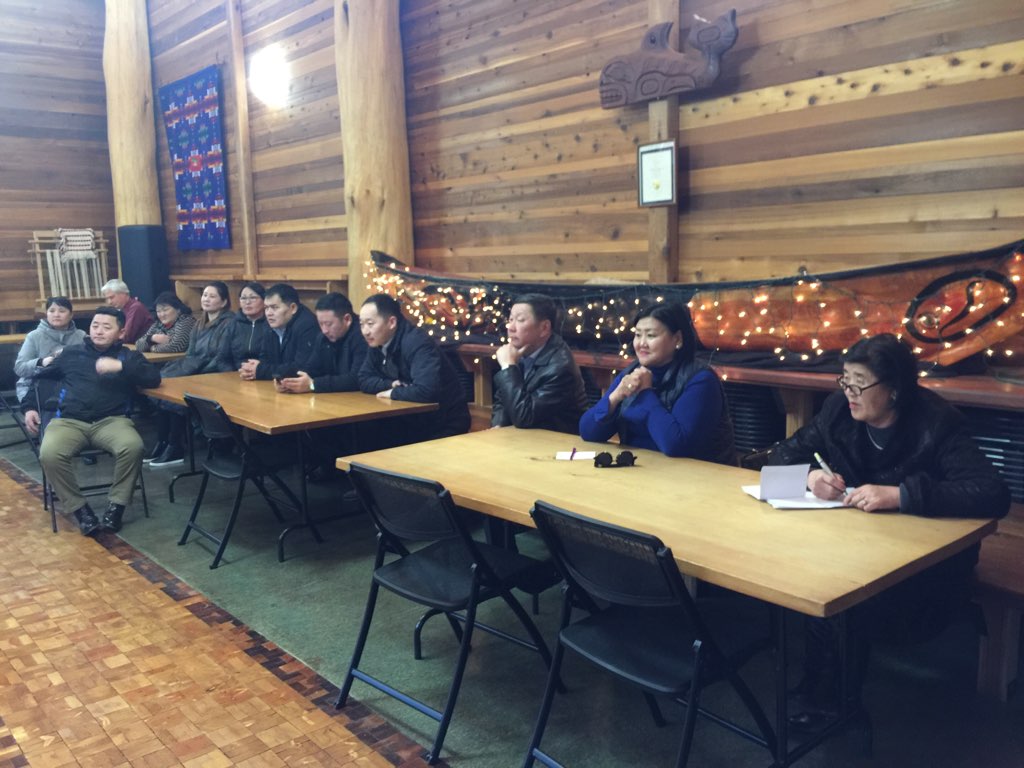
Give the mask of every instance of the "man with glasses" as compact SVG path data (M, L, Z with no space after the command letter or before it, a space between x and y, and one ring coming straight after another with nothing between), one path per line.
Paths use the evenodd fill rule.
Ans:
M242 380L276 380L296 376L299 362L307 359L320 333L315 316L301 303L295 287L280 282L268 289L264 301L264 310L267 322L272 332L258 359L249 359L241 365L239 372Z

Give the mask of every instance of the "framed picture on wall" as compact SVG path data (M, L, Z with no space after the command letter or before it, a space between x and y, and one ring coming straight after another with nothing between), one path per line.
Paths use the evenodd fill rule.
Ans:
M667 141L638 146L638 204L642 207L664 206L673 205L677 203L676 156L676 142Z

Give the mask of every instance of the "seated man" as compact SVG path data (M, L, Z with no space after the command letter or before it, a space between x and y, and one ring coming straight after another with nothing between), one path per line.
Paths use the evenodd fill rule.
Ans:
M125 317L124 334L121 341L127 344L135 343L149 328L153 323L153 318L146 306L137 298L131 296L129 287L123 280L113 279L103 285L101 292L108 305L122 311Z
M160 384L160 372L139 353L126 349L121 341L126 317L121 311L112 307L101 307L96 310L84 346L66 348L58 357L48 356L40 361L35 378L59 381L58 393L53 404L54 416L45 428L40 449L40 464L66 509L73 511L83 535L91 535L101 527L117 532L121 527L124 509L131 501L144 451L143 443L128 415L137 388L153 388ZM109 494L109 503L101 523L82 495L72 465L72 459L89 446L109 451L115 458L114 475ZM32 430L40 427L40 414L29 411L25 420ZM42 405L49 410L49 402Z
M388 294L376 294L365 301L360 310L360 325L362 333L370 348L359 374L360 390L385 398L414 402L439 403L439 410L431 413L382 421L378 432L385 445L398 445L465 433L470 427L470 418L465 393L455 368L430 336L420 329L411 325L402 315L399 303Z
M265 315L272 332L262 347L259 359L250 359L243 363L239 370L240 377L244 380L260 380L281 379L295 376L299 363L307 359L320 332L314 314L300 303L298 292L290 284L278 283L267 289L264 304Z
M509 342L497 350L496 357L501 369L495 374L491 426L496 427L512 425L521 428L540 428L576 434L580 418L587 407L585 388L579 369L567 344L554 331L557 315L555 304L549 297L533 293L515 298L507 324Z

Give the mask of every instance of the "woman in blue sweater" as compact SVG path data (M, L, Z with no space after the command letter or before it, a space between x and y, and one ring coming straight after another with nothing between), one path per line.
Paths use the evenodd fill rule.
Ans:
M655 304L640 311L634 321L634 348L637 360L616 377L602 399L585 413L580 420L580 436L589 441L605 441L617 433L622 445L659 450L668 456L694 458L726 464L736 464L733 429L723 388L715 372L705 364L695 360L696 339L687 309L679 304Z

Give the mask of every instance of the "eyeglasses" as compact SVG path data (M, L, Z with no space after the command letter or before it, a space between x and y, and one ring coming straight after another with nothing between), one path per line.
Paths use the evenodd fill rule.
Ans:
M598 468L627 467L635 465L636 461L636 456L629 451L622 451L613 459L611 453L607 452L598 453L594 458L594 466Z
M882 383L884 383L880 380L869 385L861 386L848 383L841 375L837 377L836 381L838 385L842 390L851 394L856 397L860 396L865 391Z

